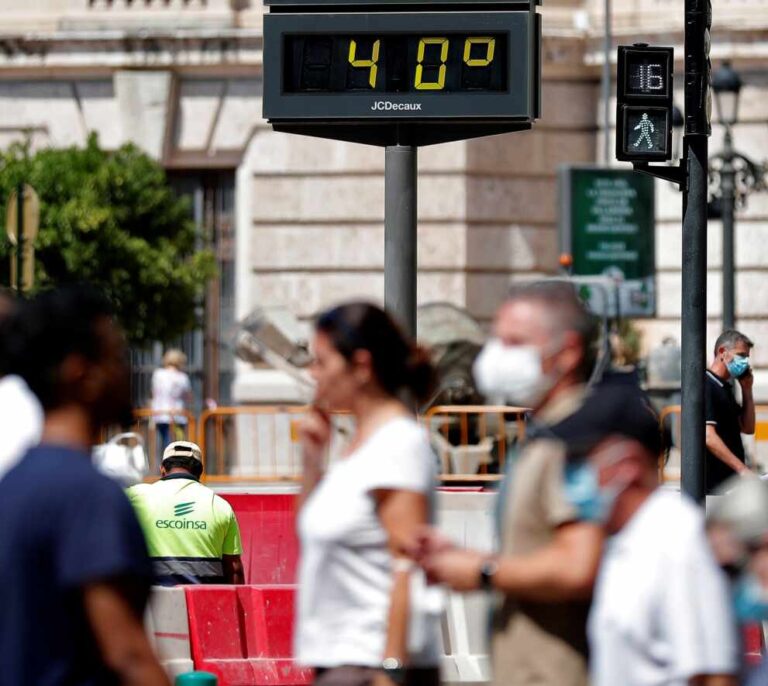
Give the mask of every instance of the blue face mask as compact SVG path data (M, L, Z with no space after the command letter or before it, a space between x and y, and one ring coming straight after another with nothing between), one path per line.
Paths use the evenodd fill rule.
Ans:
M609 487L600 488L597 471L585 461L568 463L564 471L564 490L566 499L576 510L581 521L587 521L601 524L605 524L612 514L614 504L620 490Z
M742 623L759 622L768 620L768 595L753 575L745 573L738 580L733 590L733 601L736 618Z
M749 370L750 366L748 357L739 355L735 355L732 360L727 363L726 366L730 375L734 378L738 378L745 374Z

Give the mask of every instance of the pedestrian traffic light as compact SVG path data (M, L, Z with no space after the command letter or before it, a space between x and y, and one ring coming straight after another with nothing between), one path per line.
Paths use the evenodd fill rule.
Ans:
M674 60L673 49L665 47L651 47L644 44L636 44L631 46L619 46L618 51L616 135L616 158L623 161L644 162L670 160L672 155L673 73Z

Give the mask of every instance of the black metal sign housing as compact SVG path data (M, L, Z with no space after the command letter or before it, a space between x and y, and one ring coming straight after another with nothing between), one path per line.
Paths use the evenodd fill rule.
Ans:
M375 3L336 2L324 5L296 0L272 0L264 25L264 115L276 130L379 145L422 145L526 129L539 114L540 23L533 4L502 2L468 4L450 1L437 3L400 0L379 0Z
M672 154L673 69L674 65L673 48L655 47L638 44L631 46L619 46L618 51L616 133L616 156L618 160L641 162L670 159Z

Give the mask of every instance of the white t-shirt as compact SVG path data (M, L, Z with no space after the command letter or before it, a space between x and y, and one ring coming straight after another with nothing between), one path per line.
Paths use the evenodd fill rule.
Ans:
M192 388L187 374L171 367L157 368L152 374L152 397L151 406L153 410L171 410L184 409L184 396ZM163 414L152 417L156 423L171 423L171 415ZM187 417L179 415L174 418L175 424L187 424Z
M301 546L295 652L301 664L317 667L349 665L378 666L384 657L392 579L391 556L388 550L388 536L377 515L373 491L377 489L396 489L428 494L434 511L433 493L436 481L436 461L425 432L414 419L398 418L383 425L357 450L346 458L334 463L306 501L297 519ZM416 666L438 666L441 654L440 621L442 590L426 586L422 572L412 572L409 638L409 664Z
M37 398L29 389L23 379L13 374L0 379L0 479L15 465L28 449L39 443L43 424L43 411Z
M738 645L727 579L716 563L705 534L703 515L691 501L677 493L657 490L645 502L621 532L608 541L599 573L589 621L592 686L687 686L690 677L701 674L736 674L738 669Z

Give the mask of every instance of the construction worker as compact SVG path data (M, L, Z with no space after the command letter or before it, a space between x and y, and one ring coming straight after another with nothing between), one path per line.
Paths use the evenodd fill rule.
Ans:
M198 445L184 441L172 442L165 450L161 466L161 479L153 484L139 484L128 489L127 493L144 531L155 574L155 582L161 585L226 583L244 584L244 576L241 556L242 549L238 523L230 504L198 481L203 471L202 454Z

